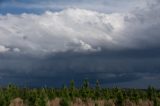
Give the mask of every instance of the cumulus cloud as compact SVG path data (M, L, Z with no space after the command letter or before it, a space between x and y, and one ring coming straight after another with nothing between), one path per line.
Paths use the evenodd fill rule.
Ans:
M74 52L84 52L88 51L89 52L94 52L102 50L99 48L92 48L92 46L80 40L74 39L73 42L68 43L68 46L67 44L68 49L72 49L71 50L73 49Z
M124 43L124 45L128 45L133 46L139 48L146 48L159 47L160 44L159 43L160 35L159 37L160 29L159 31L160 25L160 19L159 21L160 13L159 14L160 6L160 2L158 0L154 0L152 1L148 0L147 5L141 9L136 9L129 13L133 15L131 17L125 16L124 21L125 19L125 28L119 33L123 35L123 41L127 43Z
M117 42L117 41L114 40L115 35L114 34L121 30L123 27L123 15L119 14L111 14L111 15L80 9L69 9L59 12L52 12L48 11L43 14L39 15L32 14L12 15L13 14L1 15L0 18L0 43L1 45L5 45L8 47L21 49L22 52L42 53L61 52L67 51L69 50L78 52L79 51L99 51L103 46L106 48L114 48Z
M110 14L100 13L95 11L91 11L82 9L72 8L68 9L58 12L54 12L48 11L43 14L38 15L34 14L27 14L15 15L9 14L0 16L0 44L8 47L9 48L19 48L12 51L20 51L26 53L49 53L70 51L79 52L92 52L99 51L103 49L112 50L119 50L128 48L131 49L140 48L155 47L159 47L160 20L159 19L160 16L159 11L160 9L158 0L156 3L148 3L148 5L142 9L137 9L129 13L114 13Z

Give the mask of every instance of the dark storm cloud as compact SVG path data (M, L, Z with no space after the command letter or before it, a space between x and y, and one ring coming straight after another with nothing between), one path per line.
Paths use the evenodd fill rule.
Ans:
M1 84L5 85L12 82L13 83L18 83L19 85L38 86L44 85L44 84L48 86L56 86L60 87L61 85L65 83L69 83L70 80L74 79L79 84L83 81L81 80L88 78L91 84L95 83L95 82L98 78L101 82L101 84L106 84L104 85L113 84L128 83L128 85L124 87L130 86L130 82L132 81L145 79L147 77L151 77L155 76L155 74L159 75L160 73L159 71L160 67L160 57L159 52L153 52L151 53L140 50L133 50L129 51L113 51L109 53L108 52L94 53L87 54L69 53L63 53L52 56L52 55L43 58L39 58L31 57L28 59L26 59L30 56L25 57L25 55L23 55L19 56L24 58L19 58L16 56L14 57L18 59L13 59L13 55L12 54L12 59L7 57L3 56L3 60L0 61L1 66L0 67L1 73L0 75L2 80ZM157 81L158 81L159 76L157 76L152 80ZM156 57L151 58L152 55ZM144 56L141 54L145 54ZM144 86L148 86L146 85L144 84Z

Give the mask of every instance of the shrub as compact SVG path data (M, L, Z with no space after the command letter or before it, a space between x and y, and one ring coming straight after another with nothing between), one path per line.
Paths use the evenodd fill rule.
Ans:
M67 99L63 98L62 100L61 98L60 105L61 106L70 106L69 101Z

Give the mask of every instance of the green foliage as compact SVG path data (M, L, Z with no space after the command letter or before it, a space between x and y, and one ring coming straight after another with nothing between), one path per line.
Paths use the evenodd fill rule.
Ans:
M56 96L56 90L54 89L48 89L47 91L46 89L46 94L49 100L51 100L55 98Z
M110 93L109 89L104 89L103 88L102 93L103 91L102 96L103 94L102 98L106 99L104 100L109 100L111 97L111 91Z
M44 87L43 89L41 89L38 93L40 94L36 94L35 106L46 106L47 98Z
M27 105L30 106L46 106L47 101L50 100L51 100L57 97L60 98L62 98L60 102L61 106L69 106L69 101L73 101L76 98L80 98L84 101L91 98L91 99L98 100L109 100L111 99L116 102L116 105L121 106L122 106L125 100L128 99L132 101L133 102L138 103L138 102L140 99L145 100L149 99L150 100L154 103L154 106L160 106L160 91L156 90L154 87L150 86L149 86L147 90L133 89L121 89L116 87L111 89L107 88L101 88L100 84L98 80L96 82L95 87L91 88L89 84L89 82L86 78L86 80L84 80L82 85L81 88L77 88L76 89L74 80L71 81L69 87L65 86L64 85L61 89L49 88L39 88L35 89L23 88L18 88L17 86L9 84L6 88L0 88L0 106L9 106L11 100L12 100L18 97L22 98Z
M9 84L11 85L8 85L7 90L7 92L6 92L8 96L8 98L9 100L15 98L19 96L19 91L17 86L13 85Z
M122 90L118 89L117 94L117 99L116 97L117 100L116 101L119 106L122 106L123 104L124 99Z
M98 103L95 103L95 106L98 106Z
M149 85L147 92L148 97L150 100L154 100L156 96L156 91L154 87L150 86Z
M76 97L77 94L75 85L74 80L71 80L69 88L69 95L72 100Z
M62 92L61 97L69 99L70 97L69 98L69 93L68 88L64 85L61 92L61 94Z
M86 78L86 80L84 80L82 87L80 90L81 97L83 97L83 99L86 99L90 97L90 92L91 90L89 86L89 82Z
M69 101L65 98L63 98L60 102L60 106L70 106Z
M99 81L97 79L95 89L95 95L94 93L95 98L94 96L95 99L100 99L101 97L101 90Z
M156 97L155 99L154 97L153 103L154 101L154 106L160 106L160 99Z

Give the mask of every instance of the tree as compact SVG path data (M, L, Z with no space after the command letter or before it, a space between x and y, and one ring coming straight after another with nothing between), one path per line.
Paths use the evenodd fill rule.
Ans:
M72 100L75 98L76 94L76 90L74 82L74 80L71 80L70 82L69 91L69 95Z
M82 87L80 91L81 96L85 99L89 97L90 95L89 81L87 79L83 81L83 83Z
M62 98L64 99L61 99L60 104L60 106L70 106L69 102L66 98Z
M5 104L8 105L9 105L11 100L19 96L19 91L18 87L12 84L9 84L6 89L5 92L4 97L6 101Z
M48 89L46 92L48 99L51 100L55 98L56 96L56 94L55 89L51 88L53 89Z
M101 96L101 90L99 81L97 79L95 89L95 96L94 94L95 98L95 99L99 99Z
M41 88L43 89L38 90L38 92L36 92L35 106L46 106L47 100L48 102L48 97L47 97L45 88Z
M122 90L119 90L117 93L117 104L120 106L124 105L123 104L124 99L123 95Z
M147 92L148 97L150 100L154 100L154 99L156 96L156 91L154 87L150 86L149 85Z
M63 93L61 94L62 98L69 99L69 92L66 86L64 85L61 92Z
M111 96L111 91L110 93L109 89L103 89L102 92L103 98L107 100L109 100Z

